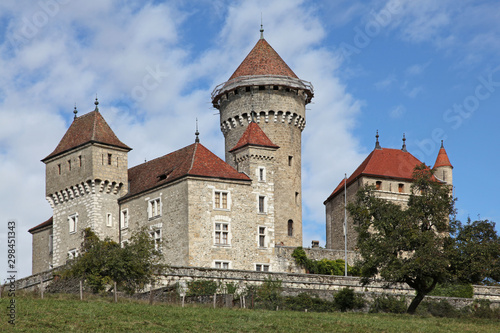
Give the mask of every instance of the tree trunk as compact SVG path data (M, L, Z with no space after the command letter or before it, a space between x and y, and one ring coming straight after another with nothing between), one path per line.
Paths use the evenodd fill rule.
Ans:
M407 313L410 314L415 314L417 308L426 295L426 294L421 292L417 292L417 295L415 296L407 310Z

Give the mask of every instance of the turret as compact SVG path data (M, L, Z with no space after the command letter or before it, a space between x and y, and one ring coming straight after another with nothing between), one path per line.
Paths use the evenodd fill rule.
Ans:
M113 132L100 113L96 99L95 110L78 117L75 107L75 117L72 123L54 151L41 161L46 164L46 197L53 210L53 238L58 241L53 245L53 267L64 265L66 258L76 255L80 246L82 231L89 226L101 237L109 237L114 240L118 240L119 209L117 199L127 193L128 181L128 160L127 155L131 148L121 142Z
M272 143L280 147L276 152L275 161L275 227L276 243L294 246L302 245L301 165L301 133L305 126L305 105L309 103L313 96L313 88L310 83L299 79L278 54L263 37L263 29L261 29L261 37L251 51L232 75L228 81L217 86L212 94L212 105L220 111L220 122L221 130L225 138L225 150L226 162L236 168L236 162L230 150L236 145L251 122L256 122ZM294 233L290 235L288 228L289 223L295 224Z
M441 140L441 146L433 168L436 177L440 180L445 182L449 185L453 185L453 167L450 162L447 154L443 144L443 140Z

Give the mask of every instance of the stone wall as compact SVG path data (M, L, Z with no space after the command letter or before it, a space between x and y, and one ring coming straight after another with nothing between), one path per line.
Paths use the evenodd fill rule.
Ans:
M239 270L229 270L193 267L177 267L171 266L160 279L160 283L156 283L156 288L175 288L187 286L188 282L201 279L212 280L222 283L236 283L241 291L248 285L260 285L269 279L281 281L287 295L296 295L302 292L314 294L326 299L331 299L334 292L347 287L357 292L370 295L379 294L405 295L411 297L415 292L406 285L400 284L386 289L383 282L376 281L366 286L361 286L359 277L351 277L305 274L293 273L284 273L262 272ZM460 307L466 305L471 304L474 299L484 299L491 301L494 306L500 306L500 286L480 286L474 285L474 294L473 299L451 298L445 299ZM42 278L45 288L52 279L52 271L46 271L16 281L17 289L32 290L38 290ZM430 298L440 298L428 296Z
M32 237L32 273L34 274L45 271L50 268L50 266L52 263L52 249L50 244L51 240L50 236L52 235L52 226L47 226L41 229L36 230Z
M275 159L275 168L276 172L274 185L275 197L275 236L276 242L291 246L300 246L302 242L302 198L301 175L301 133L305 126L305 104L306 96L301 90L291 89L270 81L265 84L259 86L241 87L231 91L221 97L220 106L220 115L221 129L225 138L226 162L236 168L235 162L232 155L229 151L233 148L241 137L251 121L255 121L274 144L280 147L276 152ZM294 221L294 232L290 237L288 233L288 220Z

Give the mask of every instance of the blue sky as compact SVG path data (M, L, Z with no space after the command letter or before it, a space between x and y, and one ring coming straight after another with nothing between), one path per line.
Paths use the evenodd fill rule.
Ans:
M195 119L199 119L201 142L219 156L223 157L223 142L217 111L211 107L210 94L216 85L227 80L258 40L262 13L266 39L301 79L313 82L316 97L307 107L307 125L303 133L303 203L304 245L308 246L314 238L325 244L325 217L323 202L346 173L350 174L373 149L377 129L382 147L399 148L405 132L408 150L428 165L434 164L442 138L454 169L454 181L459 220L479 218L500 221L497 190L500 186L497 168L498 162L500 85L500 4L496 1L434 1L428 0L320 1L293 0L279 1L189 1L41 0L37 2L11 0L0 3L0 221L17 220L19 277L31 273L31 236L26 230L50 217L51 209L45 198L45 168L40 161L53 150L71 123L75 102L80 114L91 111L96 92L102 113L119 138L133 149L129 155L129 167L193 143ZM1 250L5 253L6 227L0 231ZM4 280L6 258L0 261L0 279Z

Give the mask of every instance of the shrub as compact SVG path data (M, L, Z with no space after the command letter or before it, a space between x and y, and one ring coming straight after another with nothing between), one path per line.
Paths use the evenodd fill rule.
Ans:
M429 295L432 296L455 297L466 298L473 298L473 288L471 284L438 284L435 288Z
M209 280L193 280L195 281L188 282L188 289L187 296L195 296L212 295L216 293L217 289L217 284L215 281Z
M370 306L369 312L372 313L384 312L389 313L395 313L400 314L405 313L407 309L406 300L404 297L400 298L390 295L384 295L379 296L375 297L373 302Z
M478 300L480 301L475 301L473 305L473 309L471 315L472 316L476 318L493 319L500 319L500 308L492 309L490 305L491 303L490 301L486 300Z
M444 300L438 301L428 301L422 303L422 309L420 309L419 313L426 312L431 315L436 317L440 317L457 318L461 316L462 312L451 305L448 301Z
M359 309L364 306L364 300L362 296L355 294L353 289L348 288L344 288L336 293L334 297L334 304L337 309L345 313L347 310Z
M257 302L259 303L259 307L266 309L270 309L272 310L277 308L275 307L282 307L283 303L283 297L281 296L282 288L280 280L266 279L262 285L258 287L256 292L257 294Z
M342 259L332 260L326 259L316 260L312 260L308 258L303 248L298 246L293 252L291 256L294 258L297 264L305 269L308 273L312 274L335 275L344 275L345 271L345 261ZM348 265L347 269L348 271L348 275L359 275L359 270L355 269Z

